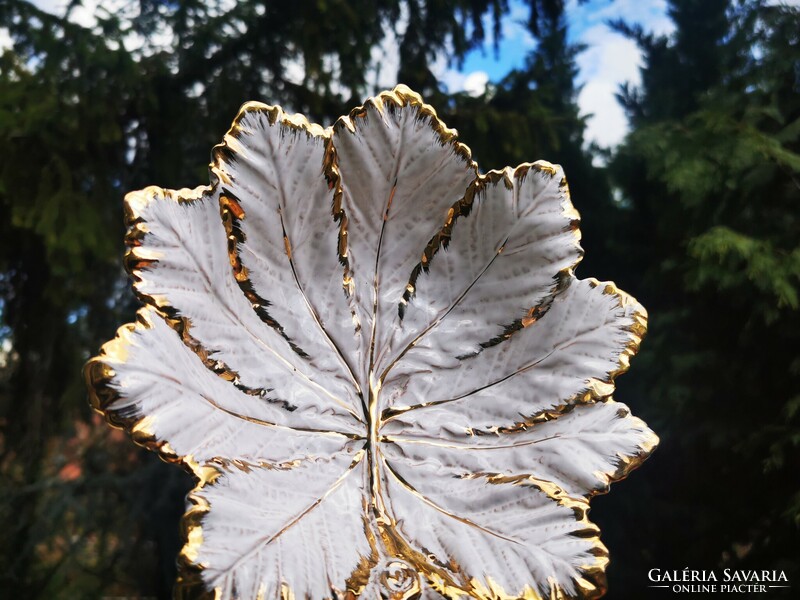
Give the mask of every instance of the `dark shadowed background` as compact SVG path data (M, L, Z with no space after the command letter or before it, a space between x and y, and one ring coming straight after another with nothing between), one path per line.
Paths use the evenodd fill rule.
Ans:
M117 3L119 10L97 12L97 26L88 29L19 0L0 2L0 26L12 43L0 56L0 560L0 595L7 598L169 597L180 541L178 524L191 477L135 446L89 410L80 366L137 308L122 267L122 195L149 184L175 188L206 183L210 147L220 140L241 103L251 99L281 105L326 125L374 92L374 50L397 23L398 78L432 102L485 169L543 158L564 165L575 204L582 215L586 257L576 274L612 280L639 299L650 311L650 334L615 394L661 436L661 447L643 467L593 504L593 516L613 557L608 574L610 600L662 598L646 586L649 569L783 569L793 588L757 597L791 598L800 586L800 10L758 0L670 0L667 11L675 30L665 38L622 20L612 24L644 51L641 84L618 91L632 128L619 146L607 151L585 144L586 118L578 112L575 61L582 48L570 44L563 0L528 0L526 25L536 42L522 66L478 95L448 94L431 66L444 55L456 65L468 51L494 38L510 9L508 0L318 0L217 2L143 0Z

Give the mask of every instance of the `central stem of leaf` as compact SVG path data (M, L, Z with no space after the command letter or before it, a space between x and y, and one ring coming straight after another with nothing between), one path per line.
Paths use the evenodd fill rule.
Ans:
M379 425L378 402L381 386L381 381L375 378L374 373L370 372L369 383L368 416L367 414L368 424L368 455L370 470L370 481L371 501L373 509L376 513L376 517L380 518L385 514L380 489L379 453L378 436Z

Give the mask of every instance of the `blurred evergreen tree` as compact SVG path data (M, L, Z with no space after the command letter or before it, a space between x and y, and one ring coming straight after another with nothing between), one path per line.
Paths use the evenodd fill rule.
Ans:
M640 88L622 88L620 98L634 127L610 164L614 182L622 193L622 208L614 259L621 269L618 282L646 305L651 313L650 332L637 365L622 387L625 399L663 438L650 467L631 483L636 492L607 498L597 504L627 515L628 523L607 526L605 539L617 549L609 575L619 577L612 598L639 598L648 568L732 568L783 569L794 582L800 575L800 483L800 395L800 221L797 206L800 176L800 11L753 0L739 2L671 0L669 12L677 28L670 37L655 36L622 22L614 26L637 42L645 57Z

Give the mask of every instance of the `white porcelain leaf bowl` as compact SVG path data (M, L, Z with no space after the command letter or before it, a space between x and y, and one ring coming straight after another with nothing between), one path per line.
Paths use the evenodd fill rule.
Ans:
M626 370L646 328L646 310L612 284L577 279L573 271L582 254L578 221L561 168L542 161L480 175L470 153L415 92L400 86L371 99L326 129L269 105L246 103L213 155L210 186L175 191L152 187L127 195L127 265L144 308L85 367L93 406L140 443L189 468L198 483L189 496L177 596L226 599L329 598L595 598L603 595L607 552L587 515L588 500L640 464L654 449L658 437L611 396L616 376Z

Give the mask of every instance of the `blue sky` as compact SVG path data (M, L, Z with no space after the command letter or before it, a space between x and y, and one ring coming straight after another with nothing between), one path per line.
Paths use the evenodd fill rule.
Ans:
M567 0L567 16L571 41L585 44L588 48L578 57L580 94L578 99L582 114L593 116L588 120L586 139L607 147L617 145L627 132L627 119L613 96L620 84L627 81L638 84L641 53L632 42L613 32L606 24L608 20L622 18L633 23L640 23L648 30L664 34L672 32L673 26L666 14L666 0L592 0L582 4L575 0ZM513 68L523 65L526 54L535 47L535 41L526 29L524 23L528 8L521 3L512 1L510 16L503 25L503 37L499 45L499 52L495 54L490 40L483 51L474 51L466 59L461 69L446 69L440 75L451 91L464 90L476 93L482 90L487 81L498 81Z
M646 30L667 35L674 28L666 13L668 0L591 0L582 3L577 0L565 0L571 41L584 43L588 48L578 57L580 94L578 100L582 113L589 116L586 139L607 147L613 147L621 141L627 130L627 120L613 96L622 82L639 83L641 55L635 44L610 30L606 24L607 20L622 18L632 23L640 23ZM536 42L525 27L528 8L519 0L510 0L510 14L502 23L503 35L499 45L499 53L495 53L490 39L483 50L471 52L460 69L449 65L443 56L433 70L450 91L481 92L488 81L498 81L513 68L523 64L526 54L534 48ZM397 38L388 23L386 39L373 53L376 72L372 80L374 91L394 86L397 82ZM124 0L83 0L83 6L73 12L73 19L90 27L94 22L92 12L99 5L111 10L124 4ZM57 13L62 11L68 0L32 0L40 7ZM302 64L291 64L289 68L302 83L304 69ZM10 42L7 31L0 30L0 48ZM800 5L800 0L772 0L774 4ZM169 45L170 33L165 31L162 37L165 45ZM403 32L403 18L392 24ZM493 30L487 18L487 31Z
M638 83L641 54L633 43L611 31L605 23L610 19L624 18L630 22L641 23L646 29L659 33L670 33L672 25L666 14L666 0L590 0L582 4L577 0L567 0L567 15L571 40L587 44L587 49L578 57L580 94L578 99L582 114L591 115L588 121L586 139L611 148L621 141L627 130L627 121L614 96L619 84L628 81ZM460 69L449 66L444 58L433 69L450 91L481 92L488 81L498 81L513 68L523 65L526 54L535 47L535 41L524 25L529 9L518 0L511 0L511 11L502 24L503 34L496 54L491 39L487 41L485 49L471 52ZM375 66L380 68L373 80L375 90L393 87L397 82L397 38L388 27L386 40L373 53ZM122 4L121 0L84 0L83 5L73 12L73 19L87 26L94 25L93 13L98 5L109 9ZM57 13L63 10L67 0L32 0L42 8ZM303 78L303 64L288 65L300 83ZM170 33L164 32L164 43L169 46ZM8 43L0 30L0 46ZM493 30L487 18L487 31ZM403 30L402 17L397 29Z
M640 23L647 30L660 34L669 34L674 28L666 13L668 0L591 0L582 3L577 0L565 0L571 41L585 44L587 48L578 58L580 92L578 101L582 114L591 115L587 123L586 139L605 147L613 147L623 139L628 127L626 117L613 96L622 82L630 82L636 86L640 79L641 53L632 42L613 32L606 24L608 20L622 18L631 23ZM510 14L503 22L498 54L494 52L492 40L488 40L485 49L471 52L460 69L448 65L444 57L434 67L435 73L450 91L481 92L488 81L498 81L513 68L523 64L526 54L534 48L535 41L524 25L528 9L520 0L510 0ZM388 23L385 41L373 51L375 73L371 83L374 91L393 87L397 82L398 39ZM86 26L94 25L93 12L99 5L113 12L126 5L124 0L85 0L71 15L74 20ZM31 0L43 9L58 13L63 11L68 0ZM301 63L286 65L299 83L303 80L304 67ZM170 45L171 34L164 30L158 37L166 47ZM0 48L9 44L8 32L0 29ZM772 0L773 4L800 5L800 0ZM404 26L402 16L398 23L390 24L402 31ZM137 44L137 40L126 40L126 46ZM487 18L487 32L493 28Z

